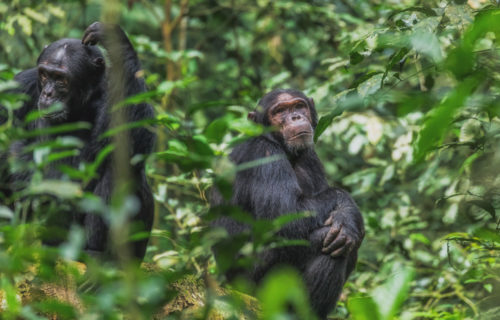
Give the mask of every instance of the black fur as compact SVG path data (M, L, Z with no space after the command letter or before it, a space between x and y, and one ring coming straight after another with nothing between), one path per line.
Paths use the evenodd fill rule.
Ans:
M94 23L87 30L84 36L85 45L81 39L61 39L51 44L43 50L37 61L38 65L47 61L62 65L70 71L69 98L65 106L66 112L62 118L55 121L42 118L27 125L27 129L31 129L50 126L57 124L85 121L91 124L90 130L78 130L60 135L78 137L83 143L79 155L66 158L50 165L45 171L44 178L57 179L64 179L64 174L57 168L61 164L77 167L82 161L89 162L94 161L99 152L111 142L109 138L104 139L100 136L110 128L111 108L119 96L126 97L146 91L144 80L136 75L140 70L140 63L131 43L119 26L105 26L99 23ZM140 203L140 210L130 219L134 230L150 232L153 220L154 208L152 193L146 179L143 160L131 166L131 176L133 180L134 192ZM109 254L108 224L100 216L90 213L77 213L71 212L72 222L78 222L84 226L86 233L86 251ZM37 67L18 73L14 79L20 84L20 92L27 94L30 98L15 114L20 126L28 111L36 110L41 90ZM114 189L113 164L112 157L108 155L98 169L99 177L89 182L85 190L93 193L109 203ZM130 160L134 155L152 153L156 134L145 127L133 128L128 132L130 144ZM126 107L126 121L131 122L155 118L152 106L144 103ZM119 38L118 53L109 54L111 67L106 68L103 55L95 43L99 42L109 51L107 38L111 30L116 33L115 37ZM15 143L10 149L11 156L20 156L22 147L40 139L55 139L55 134ZM145 255L148 239L132 242L132 255L141 260ZM30 173L22 173L12 176L10 182L29 181ZM118 85L111 80L118 71L123 77L125 88L120 90ZM64 47L64 56L56 55ZM85 39L89 34L93 37L90 41ZM112 61L118 55L121 61ZM30 160L32 155L23 155Z
M259 262L248 275L253 280L257 282L273 267L279 264L293 265L301 272L309 292L311 305L319 317L324 318L334 307L339 297L344 283L356 264L358 248L364 236L364 227L361 215L353 200L346 191L328 185L322 165L313 148L308 148L299 152L289 152L279 132L272 132L252 139L236 147L230 155L231 160L237 165L250 161L272 156L281 156L279 160L271 162L238 172L234 182L231 203L250 213L257 219L272 219L285 214L307 211L314 212L313 216L296 220L286 225L278 233L285 238L309 240L310 246L292 246L270 250L262 254ZM343 236L351 240L352 249L340 256L334 257L322 252L324 239L330 230L330 226L324 226L325 222L331 215L335 225L342 226ZM262 98L256 111L251 117L258 123L269 125L267 110L275 101L280 94L285 93L308 100L311 113L313 128L317 123L317 116L313 101L297 90L275 90ZM237 235L245 230L246 226L227 217L216 219L215 225L224 227L230 235ZM218 191L213 191L212 206L220 205L224 202ZM238 274L240 270L230 270L227 274L229 280Z

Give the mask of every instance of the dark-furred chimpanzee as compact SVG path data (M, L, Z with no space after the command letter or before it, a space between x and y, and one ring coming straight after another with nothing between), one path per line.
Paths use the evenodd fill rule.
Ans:
M289 239L303 239L309 241L310 246L289 246L267 250L260 256L260 260L248 276L257 282L273 267L279 264L292 265L301 272L309 293L311 305L319 317L325 318L336 304L345 281L355 266L358 249L364 236L364 225L362 217L354 201L345 190L328 186L323 167L314 150L313 142L314 130L317 124L317 115L313 100L305 96L302 92L289 89L271 91L261 99L257 110L249 113L248 117L257 123L275 128L276 130L251 139L236 147L230 155L231 160L237 165L247 162L278 155L278 160L244 169L238 172L234 182L231 203L250 213L257 219L272 219L285 214L308 211L314 214L287 224L280 229L279 235ZM245 225L227 217L221 217L216 220L214 224L225 228L231 236L238 234L246 229ZM212 205L221 205L224 201L217 191L213 194ZM231 269L226 275L231 279L239 272ZM217 247L215 253L217 258Z
M48 165L44 171L44 179L69 179L60 167L68 166L76 168L83 162L93 162L101 150L111 143L110 138L103 138L102 134L111 128L111 107L123 98L144 92L146 88L137 54L123 30L118 25L106 25L95 21L86 30L82 39L61 39L44 48L37 61L37 67L19 73L15 78L20 84L20 91L28 95L30 99L15 113L16 118L22 121L28 112L35 110L43 111L43 116L36 121L29 123L27 129L44 128L79 122L86 122L90 124L90 129L79 129L68 132L52 134L14 143L10 151L11 155L31 159L32 155L23 150L25 146L41 139L50 140L62 136L77 137L82 142L78 154L69 156ZM130 218L132 230L150 232L152 225L154 209L152 194L145 176L144 161L138 160L130 167L130 175L133 191L138 201L138 211ZM59 220L65 220L64 214L69 214L72 221L84 226L86 237L86 251L109 255L108 220L96 214L88 212L73 212L58 212ZM93 193L109 204L113 191L114 164L112 158L109 154L100 164L97 177L85 185L85 190ZM138 155L146 155L152 152L156 134L146 128L136 126L128 132L129 144L129 159ZM154 118L153 106L143 103L124 107L126 122L135 122ZM144 237L140 240L132 242L131 253L138 259L142 259L145 254L148 238ZM11 183L30 180L30 174L25 172L11 176ZM106 67L105 58L96 43L100 44L107 50L111 65ZM60 109L52 108L59 103ZM55 243L49 239L45 240L49 243ZM120 78L117 84L117 74Z

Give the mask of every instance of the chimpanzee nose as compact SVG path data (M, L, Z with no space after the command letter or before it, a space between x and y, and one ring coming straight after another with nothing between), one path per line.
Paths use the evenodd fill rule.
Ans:
M300 120L302 117L299 113L296 113L292 114L292 121Z
M54 93L54 90L50 89L47 89L43 91L43 95L48 98L52 97Z

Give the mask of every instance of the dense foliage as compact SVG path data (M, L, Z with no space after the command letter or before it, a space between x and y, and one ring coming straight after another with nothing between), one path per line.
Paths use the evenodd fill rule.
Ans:
M34 164L0 158L0 175L28 167L36 173L21 193L0 200L0 311L5 319L40 319L56 313L61 318L143 318L162 317L162 307L174 318L242 317L249 304L240 291L259 298L263 318L275 319L289 310L286 300L303 316L308 311L299 277L291 270L274 273L257 289L246 283L233 283L231 294L221 296L218 286L225 285L209 248L226 235L206 226L217 212L209 212L208 190L214 181L224 189L236 170L225 158L233 145L248 136L259 135L263 129L247 121L246 114L266 91L278 87L296 87L314 98L320 115L315 144L331 183L350 190L364 215L367 232L356 268L332 317L359 319L497 319L500 315L500 174L500 6L496 0L442 1L345 1L341 0L287 1L197 0L163 1L14 1L0 4L0 103L5 107L10 120L0 126L0 152L5 152L14 140L30 135L12 124L12 110L19 107L23 98L10 92L16 72L33 66L43 46L62 37L79 37L92 21L118 22L129 35L142 61L149 92L131 100L152 102L156 110L157 152L149 156L147 170L156 199L156 221L144 267L139 271L130 266L101 263L82 253L82 229L71 228L67 242L58 247L42 246L37 236L46 230L43 213L27 220L27 207L35 208L45 201L52 201L54 212L71 202L81 206L99 206L112 224L120 222L120 205L108 207L81 191L81 185L95 175L96 164L87 164L72 174L72 181L45 181L41 173L47 164L69 155L79 146L77 140L65 139L30 146L35 155ZM238 246L244 256L241 263L249 262L261 249L281 241L272 236L284 221L271 223L254 222L254 242ZM25 286L57 282L61 277L73 280L72 298L20 299ZM198 312L171 305L190 280L204 299ZM77 259L86 263L85 274L77 264L68 261Z

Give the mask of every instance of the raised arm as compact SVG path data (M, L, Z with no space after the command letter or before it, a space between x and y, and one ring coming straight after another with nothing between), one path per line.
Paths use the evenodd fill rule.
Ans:
M125 96L133 95L145 91L144 78L137 73L142 69L137 55L130 41L125 33L120 26L105 24L98 22L93 22L86 30L82 38L82 44L87 45L92 45L101 44L108 52L111 62L111 66L109 66L109 71L111 76L119 75L123 76L123 80L125 84Z
M99 43L106 49L111 62L108 71L108 99L111 106L120 102L122 99L147 91L143 77L140 73L141 69L140 63L137 55L130 41L124 31L117 25L112 25L95 22L86 29L82 38L82 44L87 45L95 45ZM152 153L155 139L155 134L147 128L141 126L131 130L132 147L130 151L132 156L136 154L147 154ZM141 103L136 105L128 106L127 111L128 122L135 122L154 118L154 111L151 105L145 103ZM109 124L109 118L107 114L103 114L99 122L102 127L107 128Z

